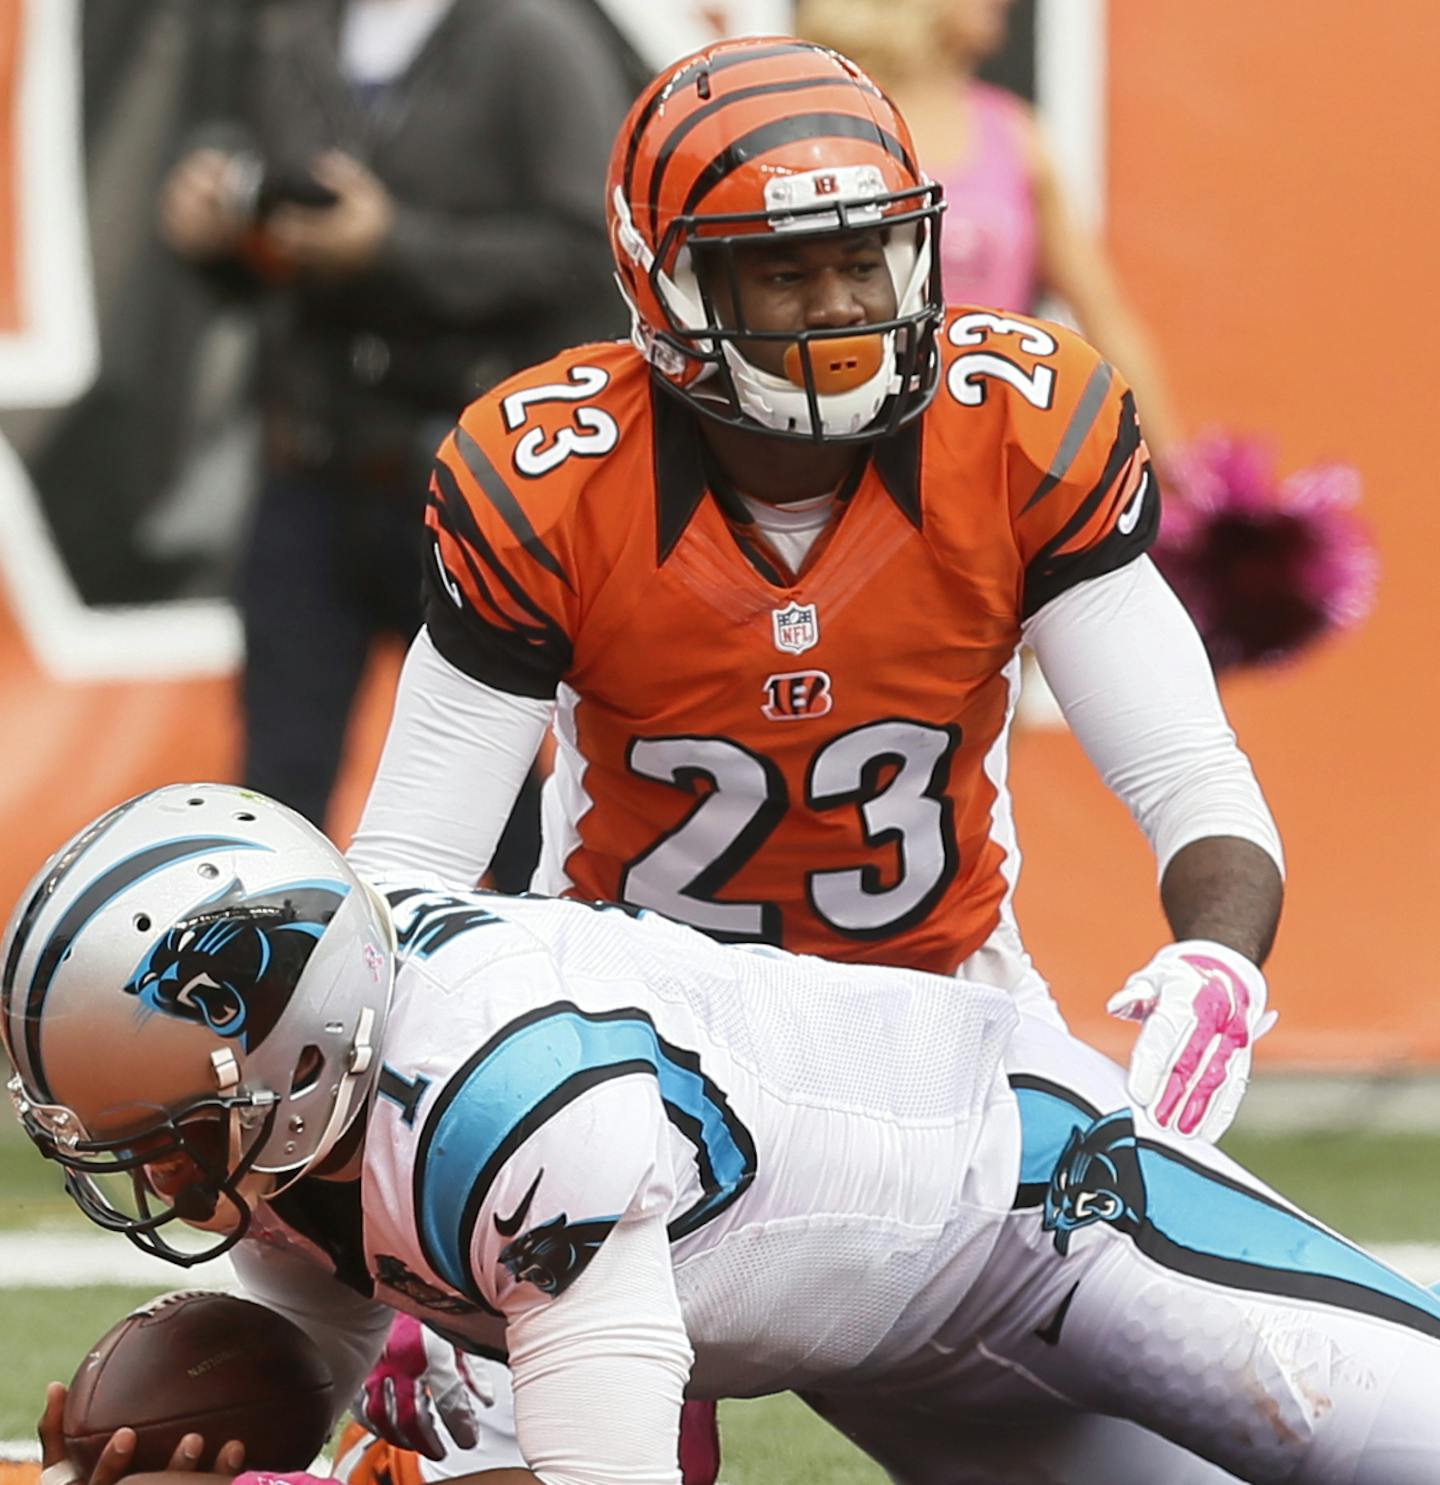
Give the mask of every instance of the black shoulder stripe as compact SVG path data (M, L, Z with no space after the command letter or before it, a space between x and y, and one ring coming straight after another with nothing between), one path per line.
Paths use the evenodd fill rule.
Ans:
M627 199L632 192L634 172L640 141L646 129L663 102L672 97L677 89L699 78L702 73L714 73L739 64L783 55L825 50L816 44L799 41L786 41L774 46L727 52L693 63L655 92L637 119L628 141L624 174L624 188Z
M431 502L440 509L447 524L459 539L468 561L472 553L482 559L516 605L532 616L537 629L567 642L563 627L527 593L499 558L475 519L451 470L441 461L437 461L435 475L441 498L437 503L432 493ZM488 592L488 586L472 562L470 571L480 586Z
M1141 437L1133 392L1127 391L1122 399L1117 430L1103 470L1095 484L1059 531L1037 551L1032 563L1043 563L1067 544L1088 522L1140 445Z
M484 607L480 609L468 602L461 611L471 623L482 624L486 632L497 631L538 645L546 642L549 632L543 618L532 623L519 620L505 612L501 601L494 590L496 586L504 586L504 574L495 568L492 552L484 551L478 552L467 543L460 546L460 557ZM429 590L438 597L435 571L426 566L425 574ZM446 591L443 598L450 609L456 608L453 595ZM527 598L523 598L527 608L534 609Z
M466 467L492 505L532 558L574 593L574 586L559 561L538 535L521 505L476 440L462 426L455 430L455 445Z
M1061 593L1082 582L1103 576L1136 560L1151 547L1159 531L1161 506L1160 494L1151 465L1147 462L1134 500L1141 502L1134 524L1127 530L1117 524L1091 545L1075 553L1050 555L1044 562L1032 561L1025 571L1021 619L1027 619Z
M664 177L676 149L694 128L734 103L759 96L796 92L822 87L857 85L843 76L824 76L788 80L750 86L716 97L707 105L696 110L681 121L666 139L658 154L649 189L649 209L652 222L658 213L658 205Z
M1021 512L1028 511L1049 493L1065 476L1099 415L1114 377L1113 367L1101 360L1092 371L1045 476Z
M709 192L728 176L753 159L781 146L809 139L840 138L860 139L878 145L913 172L915 165L898 139L869 118L851 114L819 112L795 115L764 125L739 138L702 171L685 202L683 214L689 216Z

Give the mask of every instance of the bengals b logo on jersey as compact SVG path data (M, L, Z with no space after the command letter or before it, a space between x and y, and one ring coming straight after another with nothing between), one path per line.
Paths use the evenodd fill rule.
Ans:
M830 676L824 671L812 670L771 675L765 683L764 690L766 698L761 710L767 719L774 721L799 720L822 717L831 711L833 703Z

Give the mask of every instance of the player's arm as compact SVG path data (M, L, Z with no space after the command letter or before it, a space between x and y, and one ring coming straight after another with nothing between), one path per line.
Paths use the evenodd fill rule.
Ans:
M389 1306L361 1295L299 1252L246 1238L230 1254L240 1296L274 1310L306 1333L322 1352L333 1379L333 1404L337 1415L344 1410L381 1351L394 1313Z
M667 1227L674 1203L669 1124L648 1055L654 1031L639 1013L596 1016L559 1006L551 1014L523 1016L493 1042L492 1066L527 1069L525 1097L507 1112L519 1142L482 1195L463 1203L467 1212L478 1207L468 1241L468 1271L455 1274L462 1288L471 1282L489 1305L504 1315L519 1451L536 1477L551 1485L679 1485L678 1446L682 1398L693 1360L675 1285ZM441 1264L455 1251L438 1219L426 1223ZM445 1181L445 1159L419 1183L422 1212L430 1211L430 1181ZM433 1206L436 1213L456 1209L452 1199Z
M515 1399L516 1431L521 1451L543 1485L679 1485L678 1442L681 1406L692 1359L676 1293L664 1215L656 1212L618 1223L580 1279L553 1303L531 1309L510 1324L508 1334Z
M522 478L510 465L515 435L494 397L470 407L437 454L426 510L429 549L424 566L425 623L405 659L387 742L347 859L372 879L435 874L452 886L471 888L487 868L512 806L545 736L558 686L569 668L577 599L573 555L566 549L564 465L555 480Z
M1074 337L1047 332L1030 343L1055 342L1022 405L1011 403L1010 513L1022 568L1022 636L1031 644L1070 724L1112 790L1129 806L1157 849L1164 905L1177 936L1110 1000L1111 1013L1145 1022L1130 1061L1131 1097L1163 1126L1216 1139L1233 1118L1248 1079L1253 1043L1272 1023L1259 964L1270 948L1281 908L1281 861L1278 837L1249 765L1226 722L1201 642L1190 620L1144 555L1158 529L1160 491L1129 386L1093 350Z
M1162 902L1175 937L1108 1004L1113 1014L1145 1023L1130 1063L1130 1093L1163 1126L1216 1139L1233 1119L1248 1080L1253 1044L1273 1020L1266 1010L1267 988L1260 970L1273 940L1283 899L1282 856L1278 834L1255 777L1225 718L1203 646L1189 617L1147 558L1061 593L1027 622L1025 633L1072 729L1110 788L1130 809L1156 850Z
M1107 784L1130 809L1156 850L1165 909L1178 938L1208 938L1257 965L1268 952L1279 917L1281 858L1278 836L1252 770L1224 716L1207 656L1195 627L1146 554L1159 528L1161 493L1132 392L1118 372L1077 337L1016 322L995 340L1017 358L1029 344L1037 353L1017 383L1031 385L1025 398L1010 398L1009 501L1021 575L1021 638L1031 646L1068 722Z
M346 858L357 871L374 879L437 875L447 884L468 888L475 884L487 868L511 810L548 729L553 704L548 700L511 693L466 674L438 651L427 628L420 629L401 671L391 722L377 772Z
M1025 623L1024 632L1072 730L1106 783L1131 811L1156 853L1164 908L1176 939L1208 939L1227 946L1257 966L1264 963L1277 927L1283 894L1281 845L1253 770L1226 719L1206 654L1192 622L1152 562L1142 559L1063 592Z

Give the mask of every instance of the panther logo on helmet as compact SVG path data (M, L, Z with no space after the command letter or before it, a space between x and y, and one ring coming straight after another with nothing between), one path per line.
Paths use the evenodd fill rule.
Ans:
M172 925L146 954L122 989L148 1010L202 1024L221 1037L235 1038L246 1051L263 1040L283 1011L305 965L347 892L342 884L307 884L248 899L236 882L201 910Z

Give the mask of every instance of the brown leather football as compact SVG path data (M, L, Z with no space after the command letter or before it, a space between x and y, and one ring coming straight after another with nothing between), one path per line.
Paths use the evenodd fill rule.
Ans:
M71 1381L62 1426L69 1453L87 1477L115 1428L134 1427L138 1441L131 1471L163 1470L183 1435L194 1431L205 1438L204 1464L210 1465L219 1446L234 1438L246 1444L245 1467L276 1471L305 1470L326 1442L332 1421L332 1378L323 1356L308 1336L284 1317L259 1304L216 1292L187 1292L162 1297L133 1312L104 1334L89 1351Z

